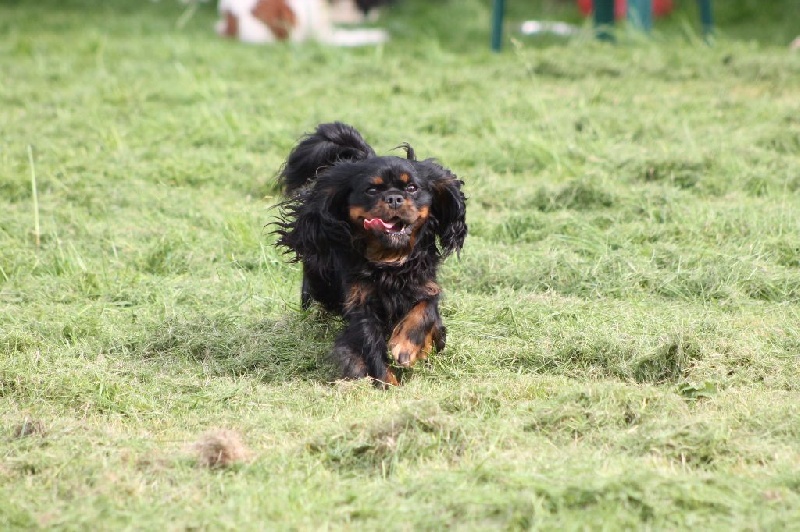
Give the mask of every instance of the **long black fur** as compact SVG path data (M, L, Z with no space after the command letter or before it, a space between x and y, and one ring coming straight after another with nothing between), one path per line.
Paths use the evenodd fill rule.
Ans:
M463 183L455 175L432 159L416 161L412 147L405 145L407 158L377 156L355 128L337 122L318 125L316 131L303 137L290 154L278 178L288 197L281 205L280 219L276 224L277 243L303 265L303 285L301 298L304 308L315 300L328 310L343 315L348 325L336 340L332 353L343 378L371 377L382 382L392 382L387 343L395 328L414 308L419 314L423 329L409 333L411 342L422 331L430 331L438 351L444 348L445 330L438 312L439 290L436 281L437 267L446 256L461 249L467 233L465 196L461 190ZM357 226L348 217L348 210L365 180L377 175L398 175L402 173L411 175L420 188L415 201L429 210L429 215L417 234L413 246L404 261L394 264L370 261L365 254L365 244ZM347 300L355 294L366 294L356 302Z
M375 155L374 150L364 141L359 132L352 127L341 123L337 122L324 127L320 126L314 133L306 135L294 149L291 153L284 166L280 176L286 194L291 194L299 188L314 180L318 174L339 162L349 160L362 160Z
M384 6L392 3L392 0L355 0L356 5L362 12L367 13L374 8Z

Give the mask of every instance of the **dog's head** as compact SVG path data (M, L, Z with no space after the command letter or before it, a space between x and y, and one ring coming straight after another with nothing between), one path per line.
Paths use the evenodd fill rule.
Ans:
M466 233L464 197L460 190L461 182L439 165L430 161L421 162L395 157L375 157L355 163L346 164L334 169L332 173L344 172L348 174L347 218L356 241L363 241L364 255L370 262L388 264L404 262L412 252L421 235L426 232L437 235L444 255L461 248Z
M316 134L301 142L290 157L283 173L285 184L298 183L292 168L316 168L314 178L308 178L304 189L287 202L279 243L295 251L299 259L318 260L335 248L349 247L371 263L385 265L402 264L415 252L435 252L440 258L462 248L467 231L465 198L461 190L462 182L448 170L432 160L417 161L410 146L404 145L408 157L378 156L366 145L338 145L330 139L319 140L321 125ZM327 160L296 160L298 151L309 155L327 153ZM364 142L351 128L346 130L351 141Z

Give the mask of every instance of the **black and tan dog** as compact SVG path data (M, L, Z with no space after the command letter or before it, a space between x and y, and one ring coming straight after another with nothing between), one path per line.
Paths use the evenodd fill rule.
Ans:
M461 190L463 182L447 169L431 159L418 161L410 145L404 144L407 157L377 156L355 128L338 122L319 125L315 132L304 137L290 154L280 175L281 183L288 198L282 205L281 218L277 225L278 243L303 264L302 304L306 309L314 299L328 310L342 315L348 324L336 340L332 355L344 379L370 377L381 383L397 384L396 376L390 367L390 356L399 366L408 367L445 346L445 333L438 307L441 290L436 280L437 267L446 256L461 249L467 233L465 197Z

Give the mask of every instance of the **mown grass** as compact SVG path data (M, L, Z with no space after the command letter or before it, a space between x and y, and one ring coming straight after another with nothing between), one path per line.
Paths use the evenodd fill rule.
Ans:
M800 346L800 54L789 52L791 1L756 10L748 0L719 6L720 36L711 48L697 39L691 10L661 23L652 41L621 33L618 46L600 45L587 36L564 41L520 39L500 56L488 53L489 2L405 2L383 19L395 40L379 49L337 50L310 45L258 48L217 40L210 31L214 13L208 5L187 18L178 2L81 2L0 3L0 510L1 529L180 529L695 528L776 529L800 520L800 418L798 378ZM341 323L318 312L299 310L299 270L281 257L266 226L275 215L274 175L299 134L328 119L356 124L380 153L408 140L422 157L436 156L468 183L470 236L460 259L450 259L442 273L449 348L415 371L402 387L381 393L365 383L333 383L326 354ZM239 431L252 453L249 459L224 471L199 468L191 444L215 426ZM567 5L546 2L541 6L511 6L513 19L555 17L578 21ZM34 154L41 235L36 243L28 145Z

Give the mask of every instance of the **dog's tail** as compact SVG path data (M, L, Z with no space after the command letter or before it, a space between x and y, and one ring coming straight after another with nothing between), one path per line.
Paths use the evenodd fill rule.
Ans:
M319 124L314 132L305 136L291 152L279 175L279 180L286 194L289 195L311 182L325 169L341 161L360 160L376 155L374 151L366 142L358 131L351 126L338 122Z

